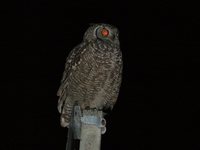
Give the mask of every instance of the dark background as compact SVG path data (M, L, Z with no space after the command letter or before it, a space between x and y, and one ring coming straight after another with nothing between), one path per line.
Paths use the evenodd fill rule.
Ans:
M57 111L57 102L58 98L56 94L64 68L65 60L70 50L76 45L81 42L85 30L89 27L89 23L109 23L118 27L120 32L120 39L124 62L123 81L118 101L113 111L107 118L107 130L106 134L102 136L102 150L139 150L172 149L181 149L200 150L199 138L200 129L198 121L199 117L198 115L200 106L199 99L199 91L200 75L199 71L200 59L198 53L200 46L199 29L200 21L197 4L182 3L177 3L165 1L154 2L139 2L93 1L66 1L28 0L30 1L18 2L11 6L8 3L9 9L5 14L9 16L4 18L9 25L4 25L8 32L5 35L2 43L3 48L1 52L3 57L2 70L1 87L3 90L1 101L6 103L1 105L2 109L1 125L3 125L1 135L3 140L0 149L5 150L65 150L67 130L59 126L59 114Z

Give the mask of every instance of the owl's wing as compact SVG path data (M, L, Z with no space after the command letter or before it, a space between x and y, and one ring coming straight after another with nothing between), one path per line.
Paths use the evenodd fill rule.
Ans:
M68 79L69 75L73 68L74 70L75 68L74 66L79 62L81 53L84 49L85 45L86 46L85 42L84 44L80 44L73 49L69 54L66 60L65 67L61 81L59 89L57 93L57 96L60 96L60 99L62 99L63 91L64 93L66 89L68 84Z

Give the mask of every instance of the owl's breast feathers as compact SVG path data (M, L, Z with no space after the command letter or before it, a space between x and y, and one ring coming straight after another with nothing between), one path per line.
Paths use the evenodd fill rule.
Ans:
M121 53L119 48L112 45L104 44L101 41L96 43L89 43L86 45L82 45L76 48L72 51L68 57L66 62L65 69L61 83L61 85L58 91L58 95L60 98L65 94L65 98L69 95L74 101L78 101L82 108L89 106L90 107L94 107L99 109L103 109L103 107L112 107L116 101L118 94L121 81L122 62Z

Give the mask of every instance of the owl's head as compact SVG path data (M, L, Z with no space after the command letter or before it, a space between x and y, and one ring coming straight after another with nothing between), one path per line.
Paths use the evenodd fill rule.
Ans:
M111 25L107 24L92 24L86 31L84 35L84 36L83 40L88 41L100 40L105 42L109 42L110 43L119 45L119 35L118 35L119 33L117 28Z

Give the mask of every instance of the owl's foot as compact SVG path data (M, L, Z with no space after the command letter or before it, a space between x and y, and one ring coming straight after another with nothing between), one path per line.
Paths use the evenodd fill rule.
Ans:
M91 107L87 106L86 105L85 110L90 110L90 108Z
M93 112L102 111L100 110L95 107L93 108L92 106L92 108L88 106L87 107L86 105L85 110L89 111L89 110Z

